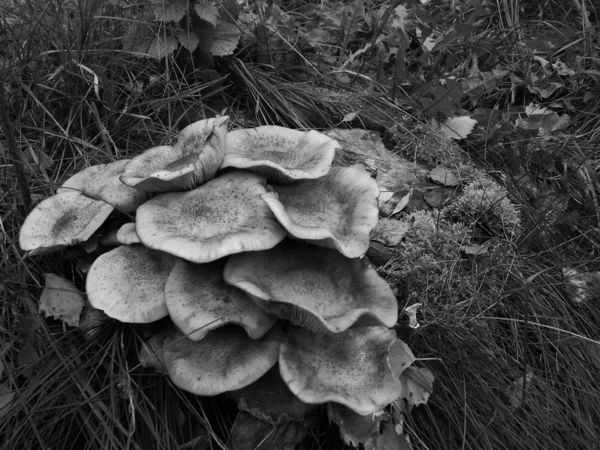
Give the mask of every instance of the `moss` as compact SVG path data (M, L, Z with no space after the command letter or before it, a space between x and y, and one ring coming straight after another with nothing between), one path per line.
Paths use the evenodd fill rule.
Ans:
M510 241L521 233L521 215L519 210L510 200L506 189L488 176L480 172L471 183L467 185L460 196L442 211L442 217L451 222L459 222L473 226L474 237L476 242L483 242L493 237L504 238Z

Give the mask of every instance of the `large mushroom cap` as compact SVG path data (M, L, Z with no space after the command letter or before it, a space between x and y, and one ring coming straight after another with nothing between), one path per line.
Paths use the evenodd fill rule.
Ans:
M398 311L397 302L389 286L365 260L349 259L332 249L312 246L306 243L289 241L269 250L258 252L249 252L231 256L225 267L224 278L227 283L234 285L248 293L260 307L277 316L314 331L339 333L354 325L366 326L383 324L390 327L396 323Z
M379 190L376 183L365 170L357 167L346 168L332 167L328 174L315 180L304 180L284 186L272 186L275 192L265 193L262 197L280 222L293 237L312 241L311 243L337 249L346 256L352 258L359 257L367 251L369 244L369 234L378 222L378 200Z
M138 209L136 220L136 231L143 245L170 253L192 262L201 263L210 262L230 254L247 251L267 249L273 247L283 239L286 233L260 196L266 192L266 181L262 176L248 172L237 171L225 174L190 192L162 194L147 202Z
M371 327L351 329L343 333L332 335L313 333L303 328L293 327L288 333L280 348L280 369L282 377L292 392L305 403L323 403L331 401L343 404L359 414L363 415L375 413L398 398L402 392L402 385L391 370L388 360L388 350L396 338L395 332L382 327Z
M88 274L86 282L86 289L89 300L93 307L103 310L105 314L122 322L145 323L155 321L168 315L164 294L165 283L176 261L172 255L152 250L140 245L126 245L117 248L98 257L94 262Z
M65 192L51 197L38 204L25 220L20 231L19 242L22 250L29 251L34 255L59 250L68 246L76 245L87 240L104 222L113 211L113 207L103 201L92 199L78 192Z
M170 317L182 332L186 334L189 339L200 340L211 330L230 323L242 326L252 339L261 338L274 324L276 319L268 315L261 309L242 291L225 283L222 276L224 264L221 260L206 264L191 264L180 260L176 264L168 278L165 288L165 298Z
M313 179L323 176L329 171L336 149L340 147L337 142L323 134L313 130L306 132L275 126L262 126L257 128L236 130L228 133L225 156L221 168L232 167L251 170L265 175L270 182L281 184L288 183L301 179Z
M118 210L125 212L135 211L136 208L148 199L148 194L143 191L129 187L122 183L119 179L124 167L130 160L120 160L107 164L102 164L89 167L72 176L57 190L57 194L74 191L82 193L92 198L106 202Z
M230 326L212 330L202 341L191 341L180 333L175 334L167 343L163 352L164 360L170 377L175 384L181 388L197 395L215 395L247 386L258 379L277 363L280 343L283 338L283 334L280 328L274 326L262 339L252 340L240 327Z
M198 121L186 127L180 132L177 144L173 146L161 146L149 149L140 155L132 159L125 167L121 180L126 185L150 192L163 192L189 190L210 180L214 177L223 159L225 148L225 139L227 132L227 116Z

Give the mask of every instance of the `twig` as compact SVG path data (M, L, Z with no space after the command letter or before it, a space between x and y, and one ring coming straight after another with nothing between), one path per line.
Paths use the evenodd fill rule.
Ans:
M20 190L21 198L21 205L16 206L24 218L31 207L31 197L29 188L25 174L22 157L18 150L11 123L8 113L8 106L6 98L4 79L0 79L0 123L5 132L9 153Z

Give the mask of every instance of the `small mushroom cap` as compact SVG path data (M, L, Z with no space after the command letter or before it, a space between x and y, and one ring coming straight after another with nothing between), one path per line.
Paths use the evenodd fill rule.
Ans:
M78 192L65 192L51 197L38 204L25 220L20 231L19 241L21 249L25 251L31 251L32 256L62 249L68 246L73 246L85 241L101 226L115 208L103 201L92 199Z
M191 341L182 334L178 333L171 337L163 352L165 363L170 377L174 384L183 389L197 395L215 395L232 390L239 389L252 383L258 379L277 363L280 344L283 338L283 333L279 327L274 327L262 338L255 340L250 339L243 329L233 326L219 328L208 333L202 341Z
M125 212L131 212L148 199L148 194L144 191L132 188L122 183L119 179L125 166L131 160L121 160L106 164L102 164L89 167L72 176L57 190L57 194L59 193L77 191L97 200L101 200L109 204L118 210Z
M353 328L343 333L332 335L313 333L300 327L291 327L280 349L280 370L282 377L292 392L305 403L324 403L330 401L342 404L362 415L375 413L398 398L402 392L402 385L392 372L388 360L388 350L396 338L395 331L382 327Z
M262 174L271 182L279 184L289 183L301 179L314 179L325 175L329 170L339 144L334 140L314 130L305 132L277 126L262 126L257 128L236 130L228 133L225 156L221 168L233 167L255 171Z
M116 238L119 243L127 245L136 244L142 243L137 235L136 230L136 226L134 222L130 222L122 225L120 229L117 231Z
M272 187L275 192L270 192L262 196L279 221L293 237L309 240L314 244L336 249L349 258L358 258L368 250L370 233L377 224L378 218L378 200L379 190L376 183L365 170L357 167L346 168L332 167L326 176L313 180L303 180L292 184Z
M138 209L136 220L136 231L143 244L151 248L164 251L195 263L206 263L234 253L271 248L281 241L286 233L260 196L266 192L266 181L262 176L248 172L237 171L225 174L190 192L162 194L147 202Z
M272 314L314 331L339 333L353 326L369 326L383 324L390 327L396 323L398 312L397 302L390 287L364 259L349 259L334 250L298 242L287 241L268 251L242 253L230 257L225 267L224 278L226 282L243 290L262 308Z
M220 327L228 323L232 323L243 327L251 339L257 339L264 335L275 323L276 318L268 315L261 309L242 291L225 283L222 276L225 261L220 260L211 263L194 265L180 260L176 264L168 278L165 288L165 298L170 317L178 327L189 339L197 341L203 339L210 330Z
M168 315L164 294L164 286L176 260L172 255L152 250L140 245L124 245L102 255L95 260L88 274L86 282L86 289L91 306L103 310L105 314L122 322L139 323L146 323L155 321Z
M126 185L150 192L164 192L189 190L214 178L224 157L228 116L198 121L186 127L180 132L177 144L173 146L163 146L152 148L134 158L126 165L121 180Z

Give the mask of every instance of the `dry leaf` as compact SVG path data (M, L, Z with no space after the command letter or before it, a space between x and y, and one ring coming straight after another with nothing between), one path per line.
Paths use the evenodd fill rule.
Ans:
M348 122L352 121L358 116L359 112L360 111L354 111L349 113L348 113L343 117L342 122Z
M392 216L400 212L409 204L412 193L412 191L410 191L410 192L403 196L397 204L394 209L390 216Z
M485 245L475 245L471 246L466 246L461 249L467 254L470 255L481 255L486 254L488 253L488 249L489 247Z
M429 179L435 182L444 186L451 187L458 186L456 185L460 184L460 179L452 172L448 169L442 166L438 166L430 171L428 175Z
M413 223L400 221L393 219L385 218L380 220L371 235L371 240L380 242L387 246L393 247L399 244L405 235L410 229Z
M403 385L403 390L401 398L405 398L410 409L411 406L417 406L421 404L426 404L430 395L433 391L433 387L434 377L431 371L425 368L408 367L400 376L400 381Z
M384 203L388 201L393 197L394 193L393 191L385 191L381 190L378 198L379 204Z
M441 130L448 138L458 140L466 138L472 131L474 127L477 123L477 120L473 119L468 116L458 116L456 117L452 117L447 119L444 123L440 125Z
M523 399L524 385L524 380L523 376L519 376L515 381L508 386L506 393L508 397L510 403L512 407L516 409L520 407ZM525 377L525 391L529 386L533 377L533 373L528 370Z
M420 324L419 324L417 319L416 314L418 310L422 305L421 303L416 303L414 304L409 306L404 309L404 314L405 314L409 317L409 322L408 326L414 329L420 328Z
M84 297L74 284L67 280L54 274L44 274L45 278L45 286L41 294L39 310L46 317L52 317L58 320L63 320L68 326L78 326L81 312L85 304Z

